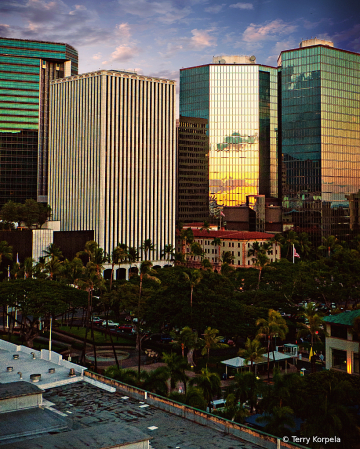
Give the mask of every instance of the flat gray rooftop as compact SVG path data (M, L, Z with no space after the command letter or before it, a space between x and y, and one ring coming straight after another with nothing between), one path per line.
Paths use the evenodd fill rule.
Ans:
M131 398L125 399L123 394L106 392L83 381L73 384L51 389L45 391L43 396L46 400L51 401L55 408L73 419L73 430L81 428L91 428L100 424L121 423L129 425L152 437L151 444L152 449L167 449L171 448L192 449L257 449L261 447L238 439L233 437L160 410ZM58 434L59 442L63 436ZM59 448L63 446L53 446Z
M71 427L71 421L68 417L63 417L58 414L46 409L35 408L25 410L15 411L0 414L0 448L4 444L11 444L6 441L22 440L26 439L25 443L31 440L27 439L41 434L47 434L50 432L61 432L67 430ZM15 442L11 447L16 448L19 443Z
M149 436L138 430L120 423L113 423L109 424L100 424L90 428L86 428L54 435L44 436L24 441L0 446L4 449L88 449L111 448L118 447L127 443L135 443L149 441Z
M41 352L22 346L15 345L0 339L0 383L4 384L16 382L20 380L30 382L30 374L41 374L41 380L34 385L42 389L50 388L54 386L73 382L81 379L83 371L85 368L62 359L62 356L54 352L51 352L51 360L49 360L49 351L43 350ZM69 377L70 368L74 368L76 376ZM54 369L55 373L49 373L50 368ZM12 367L12 371L7 370L8 367ZM22 372L22 379L18 373L18 372ZM19 357L16 359L12 358L15 355ZM32 352L33 352L36 358L33 358Z

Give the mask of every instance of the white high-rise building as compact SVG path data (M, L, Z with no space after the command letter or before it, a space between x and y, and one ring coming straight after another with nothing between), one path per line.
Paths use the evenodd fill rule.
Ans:
M161 252L166 244L175 245L175 166L176 159L175 94L175 81L144 76L129 72L103 70L53 81L51 85L50 118L49 203L53 211L53 219L61 221L61 230L94 230L96 242L109 254L119 242L132 247L140 248L145 239L150 239L156 248L150 255L150 259L159 261Z

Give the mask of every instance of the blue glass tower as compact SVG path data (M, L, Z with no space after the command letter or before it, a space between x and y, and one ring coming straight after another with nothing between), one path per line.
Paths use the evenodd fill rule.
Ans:
M360 186L360 55L335 48L331 42L314 39L300 43L300 48L282 52L279 58L279 126L279 145L282 156L282 177L280 177L284 211L284 216L295 228L299 232L305 231L313 235L314 240L321 241L321 237L332 235L345 239L350 233L350 211L347 196L357 192Z
M48 121L50 80L77 74L78 70L78 55L76 50L68 44L4 38L0 38L0 206L10 200L23 203L28 198L47 202L48 166Z

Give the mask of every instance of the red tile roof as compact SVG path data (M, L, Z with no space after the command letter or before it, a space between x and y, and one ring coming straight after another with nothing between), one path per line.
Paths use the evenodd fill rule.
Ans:
M192 229L194 237L213 238L229 239L244 240L271 239L275 235L273 234L259 232L239 231L223 230L225 231L216 231L210 230L208 233L206 230L202 230ZM176 232L177 236L179 235L179 231Z

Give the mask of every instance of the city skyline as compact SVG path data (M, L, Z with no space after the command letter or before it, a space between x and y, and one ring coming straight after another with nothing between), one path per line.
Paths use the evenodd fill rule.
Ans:
M211 63L212 56L220 54L254 54L259 64L275 66L277 58L281 51L296 48L301 40L313 37L331 39L336 48L360 52L360 42L358 38L360 26L356 19L356 13L360 7L355 1L331 2L320 1L315 4L307 0L299 5L290 5L283 0L238 2L234 0L219 2L208 0L157 1L145 0L132 0L104 1L99 4L92 0L87 0L74 4L67 0L4 0L0 6L1 19L0 36L36 40L47 40L67 43L75 47L80 54L79 73L102 69L133 69L143 74L173 79L178 81L180 68Z

